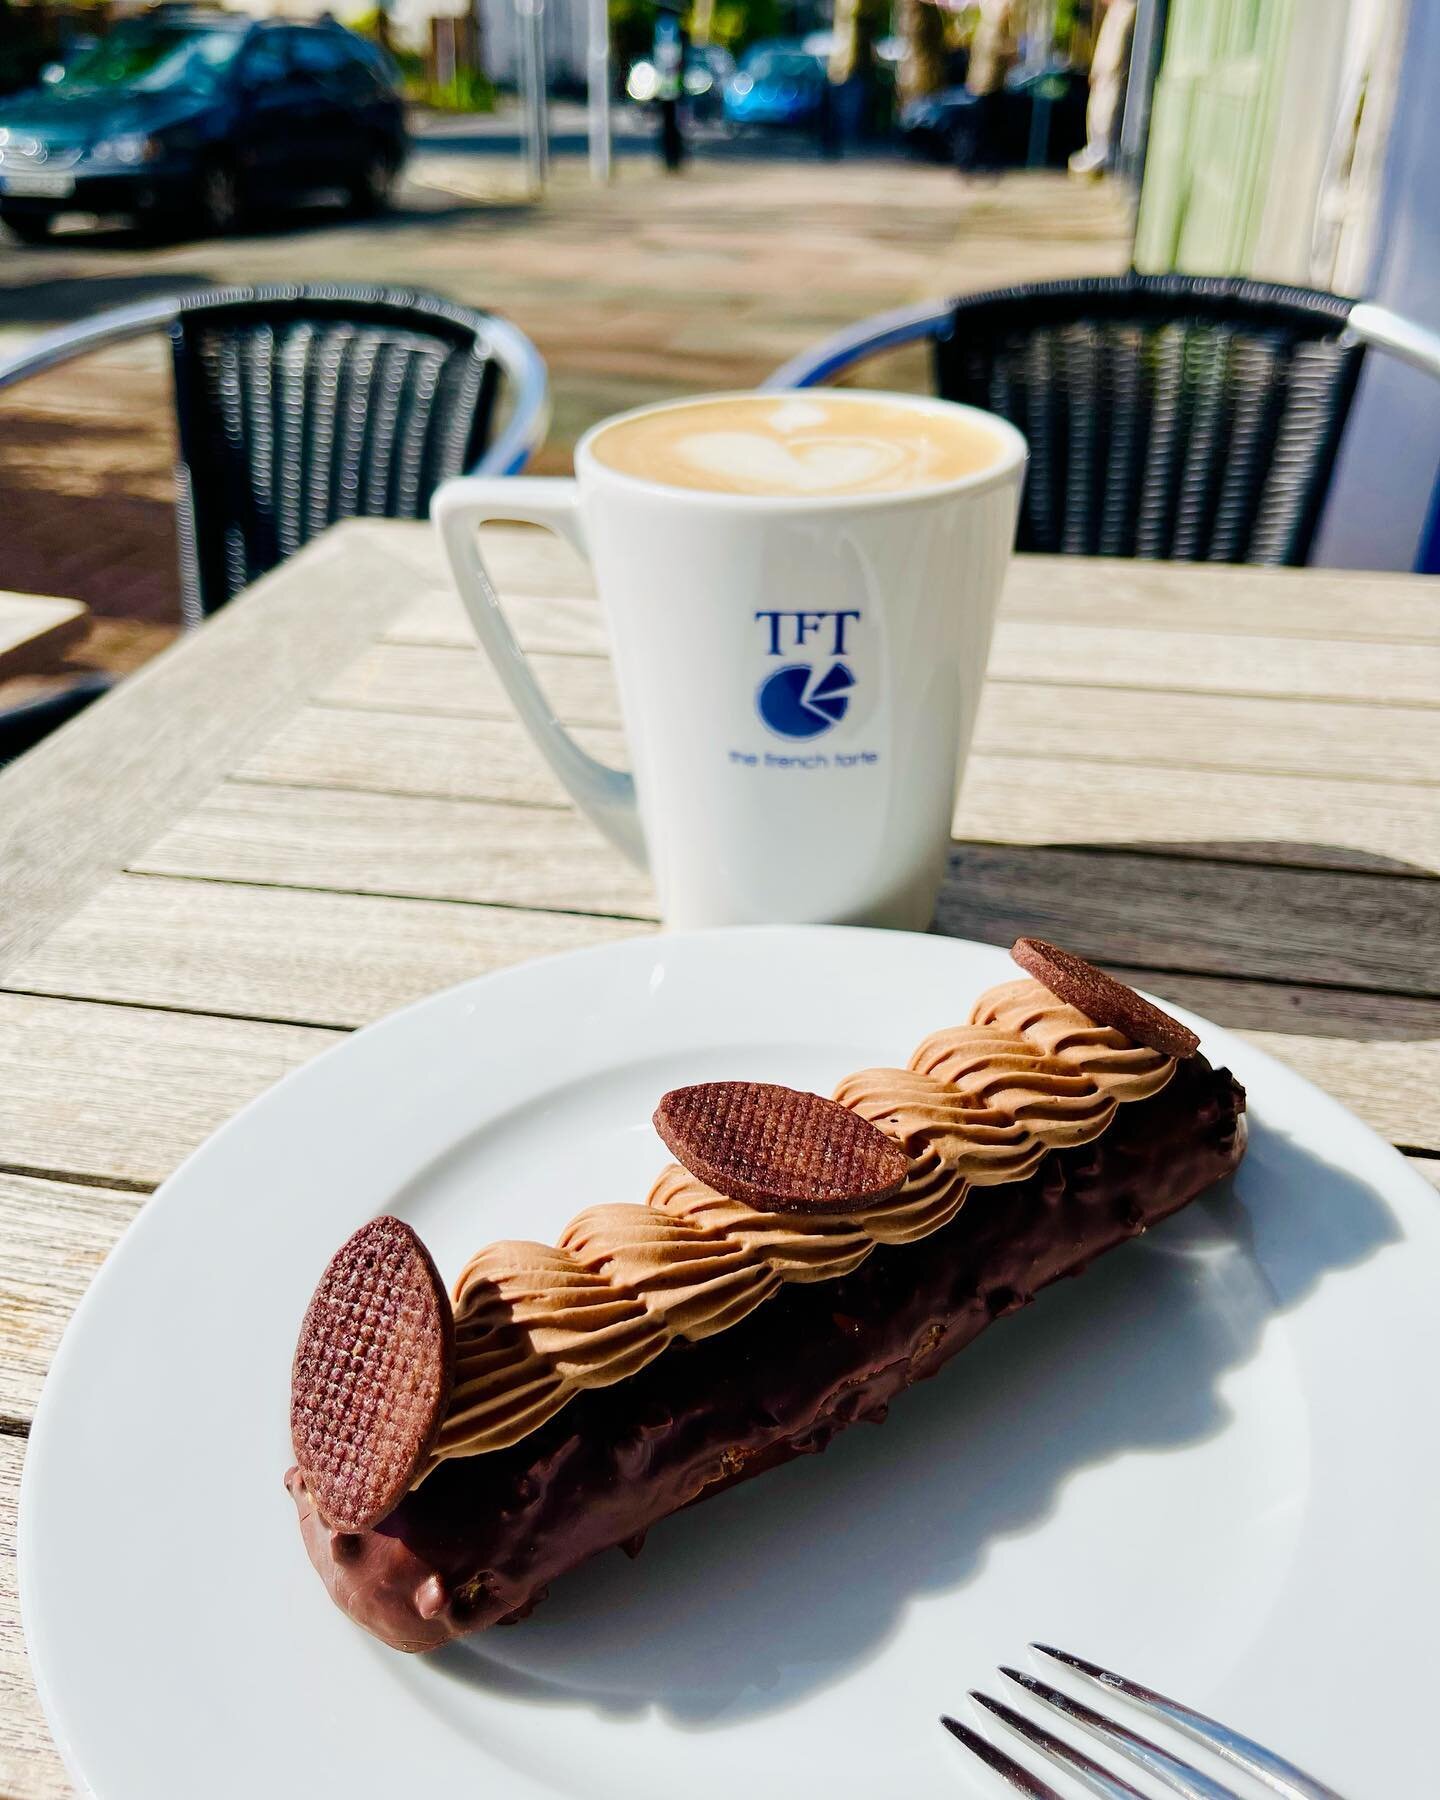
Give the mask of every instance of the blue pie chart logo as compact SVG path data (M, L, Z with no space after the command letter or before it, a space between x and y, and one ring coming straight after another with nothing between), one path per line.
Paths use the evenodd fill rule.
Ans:
M820 674L807 664L789 664L775 670L760 687L757 697L757 709L765 725L782 737L800 740L813 738L828 730L846 715L856 678L846 665L837 661Z

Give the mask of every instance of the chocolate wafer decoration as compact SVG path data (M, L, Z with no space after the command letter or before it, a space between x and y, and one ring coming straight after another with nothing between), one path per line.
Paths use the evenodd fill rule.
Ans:
M1128 987L1074 953L1041 939L1022 937L1016 940L1011 953L1017 964L1051 992L1065 1000L1096 1023L1112 1027L1136 1043L1182 1060L1195 1055L1200 1043L1195 1033Z
M867 1210L897 1193L908 1174L908 1159L900 1146L846 1108L818 1096L767 1083L715 1082L674 1090L664 1097L652 1120L661 1139L690 1174L726 1196L765 1211L844 1214Z
M580 1391L614 1385L654 1360L677 1336L697 1341L737 1323L786 1283L834 1279L853 1270L880 1244L914 1243L953 1220L971 1188L1020 1181L1033 1173L1048 1152L1090 1142L1108 1127L1118 1105L1148 1099L1172 1078L1175 1058L1095 1019L1035 980L1020 980L982 995L968 1025L926 1039L905 1070L865 1070L841 1083L834 1100L903 1150L908 1168L898 1192L878 1185L842 1199L833 1180L786 1143L778 1122L795 1100L777 1102L757 1084L718 1084L665 1097L656 1119L669 1146L691 1164L664 1170L644 1205L596 1205L573 1218L554 1247L518 1241L493 1244L473 1258L456 1285L456 1366L450 1407L435 1444L435 1460L505 1448L533 1432ZM743 1148L726 1147L705 1104L720 1105L735 1126L744 1112Z
M331 1259L306 1311L292 1367L291 1433L295 1458L320 1514L333 1529L357 1533L384 1519L409 1489L426 1458L449 1401L453 1371L453 1320L449 1300L430 1254L416 1234L400 1220L385 1215L360 1228Z

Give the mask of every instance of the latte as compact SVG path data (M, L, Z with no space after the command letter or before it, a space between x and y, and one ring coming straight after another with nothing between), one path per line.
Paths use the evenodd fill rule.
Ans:
M598 432L591 445L596 461L618 472L667 486L742 495L800 498L896 493L937 486L984 471L1004 459L1004 445L985 426L957 409L953 413L885 396L819 390L786 394L728 397L659 409L620 420Z

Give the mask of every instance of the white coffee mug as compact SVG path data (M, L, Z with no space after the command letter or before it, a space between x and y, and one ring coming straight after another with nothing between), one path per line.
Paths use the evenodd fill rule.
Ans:
M462 599L519 716L571 796L617 846L652 873L663 920L674 928L760 922L847 922L922 929L930 922L946 858L959 775L973 729L995 614L1013 536L1027 447L1002 419L939 399L885 396L910 408L963 414L994 443L994 457L976 472L939 485L860 496L778 497L669 486L613 470L593 454L597 425L576 446L576 479L456 478L439 488L431 505ZM477 527L488 521L524 521L551 529L589 557L607 617L633 777L592 759L556 720L506 622L480 554Z

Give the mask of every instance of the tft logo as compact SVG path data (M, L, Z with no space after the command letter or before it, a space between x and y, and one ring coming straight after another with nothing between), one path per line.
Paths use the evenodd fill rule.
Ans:
M830 729L846 715L856 678L845 662L847 625L861 621L859 610L832 611L803 609L755 612L754 621L763 627L766 656L778 659L793 650L830 659L820 670L811 662L786 662L766 675L757 692L756 703L761 722L778 735L792 739L812 738Z

